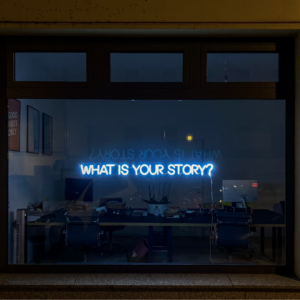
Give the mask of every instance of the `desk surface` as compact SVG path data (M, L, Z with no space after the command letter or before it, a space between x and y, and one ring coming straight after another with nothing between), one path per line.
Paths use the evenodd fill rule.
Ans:
M205 214L191 215L193 214L187 214L185 218L180 218L176 219L172 218L163 218L160 216L157 217L152 215L149 215L145 217L135 217L123 215L99 215L100 226L180 226L203 227L208 227L216 224L216 219L215 214L212 222L211 215ZM285 220L284 216L269 210L262 209L260 210L253 210L252 220L250 225L260 227L285 227ZM53 222L27 222L27 225L34 226L65 226L65 210L61 209L61 210L55 212L56 216L56 220Z

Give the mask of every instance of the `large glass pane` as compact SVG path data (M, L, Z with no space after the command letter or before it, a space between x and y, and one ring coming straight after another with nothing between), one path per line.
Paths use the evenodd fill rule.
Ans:
M285 100L203 100L185 101L171 100L139 101L117 100L55 100L19 99L20 103L20 120L20 152L9 150L9 263L48 264L124 264L133 262L148 263L218 264L265 265L285 264ZM26 152L26 137L36 131L27 131L27 105L51 118L51 125L46 128L48 133L44 138L40 127L39 154ZM43 139L52 136L51 153L43 154ZM109 239L123 247L112 246L113 255L110 255ZM153 245L164 247L157 252ZM44 126L42 121L35 126Z
M87 79L86 53L79 53L35 52L16 52L14 57L15 61L15 81L27 81L72 82L85 82Z
M279 57L278 53L207 53L207 82L279 82Z
M111 78L111 82L183 82L183 53L110 53Z

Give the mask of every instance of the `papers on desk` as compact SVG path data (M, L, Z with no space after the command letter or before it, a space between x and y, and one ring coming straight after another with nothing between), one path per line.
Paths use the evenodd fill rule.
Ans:
M175 215L171 217L165 217L169 219L169 218L173 218L171 219L176 218L180 218L180 216L179 215Z
M98 212L103 212L103 213L107 212L106 206L103 206L99 207L93 207L94 210Z
M139 217L143 216L143 214L144 210L138 209L134 210L133 209L131 216L134 217Z

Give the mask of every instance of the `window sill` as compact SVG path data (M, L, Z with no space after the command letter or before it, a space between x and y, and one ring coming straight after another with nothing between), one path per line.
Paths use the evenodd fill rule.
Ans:
M225 296L234 299L244 299L247 297L257 297L261 299L269 297L274 293L281 298L286 296L300 298L300 280L295 277L287 277L271 274L62 274L22 274L0 274L0 287L2 299L9 298L51 298L55 299L70 298L76 299L94 298L119 299L124 298L128 299L145 298L151 299L162 298L166 299L193 298L204 298L208 299L212 297L224 298Z

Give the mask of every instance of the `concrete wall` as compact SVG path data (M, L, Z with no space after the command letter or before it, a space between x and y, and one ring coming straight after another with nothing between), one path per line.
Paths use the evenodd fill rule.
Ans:
M160 29L164 28L177 29L187 28L192 29L200 28L221 29L229 28L258 29L300 29L300 4L298 0L253 0L249 1L233 0L188 0L184 1L178 0L113 0L109 1L99 0L64 0L60 1L36 0L1 0L0 5L0 28L5 29L17 28L22 29L92 29L98 28L115 29L135 28L154 29Z
M160 0L145 0L141 1L135 0L114 0L108 1L100 0L64 0L60 1L36 0L4 0L0 2L0 16L1 22L156 22L230 22L228 23L237 22L276 22L300 22L300 5L298 0L253 0L249 1L233 0L217 0L213 1L209 0L171 0L162 1Z

